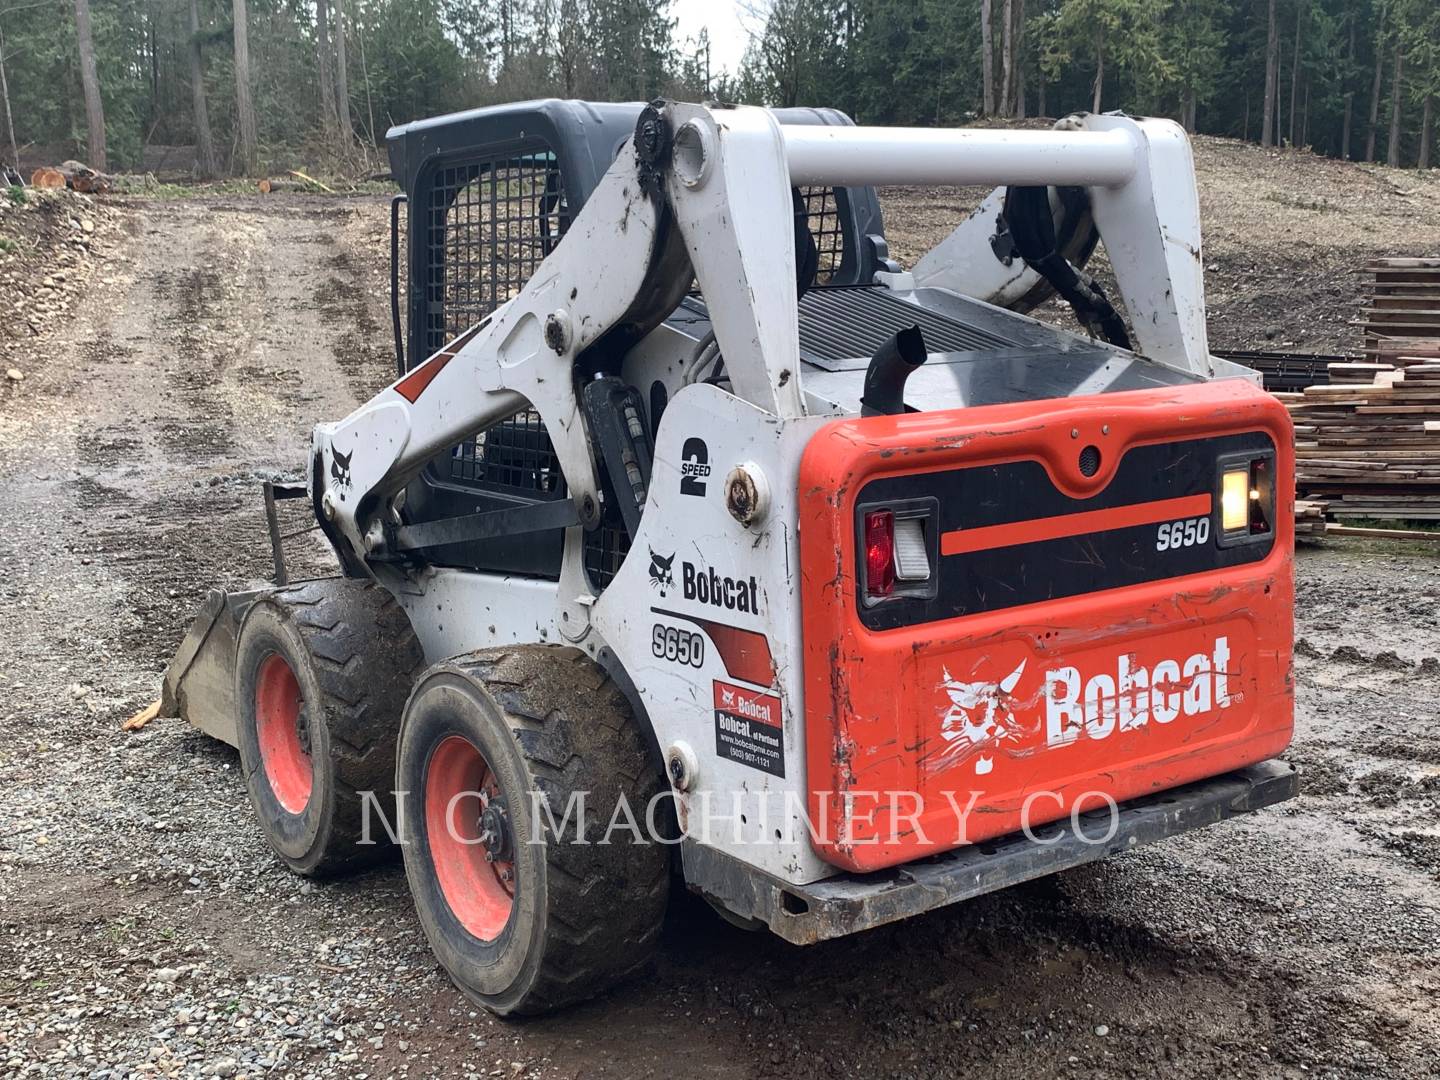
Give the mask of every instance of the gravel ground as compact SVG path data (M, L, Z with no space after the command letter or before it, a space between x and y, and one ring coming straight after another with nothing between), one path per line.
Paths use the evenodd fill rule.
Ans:
M1440 568L1429 546L1394 549L1337 543L1300 552L1296 760L1306 771L1306 794L1286 806L906 923L804 950L732 928L689 899L676 904L654 970L603 999L551 1018L512 1024L475 1013L430 959L396 864L342 882L306 883L283 872L252 824L235 753L167 719L126 735L118 723L155 696L164 665L209 586L242 587L269 570L257 481L296 469L312 423L342 414L388 378L384 201L277 197L123 204L104 272L25 348L27 379L0 394L0 629L6 642L0 816L0 1073L21 1076L670 1076L682 1068L711 1078L958 1075L1434 1077L1440 1050L1440 743L1433 702L1440 691ZM321 569L325 556L313 536L296 541L300 561Z

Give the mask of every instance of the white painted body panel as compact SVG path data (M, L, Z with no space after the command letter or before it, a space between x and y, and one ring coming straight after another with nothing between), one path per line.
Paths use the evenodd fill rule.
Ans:
M592 632L616 654L635 685L663 749L681 741L691 745L700 763L696 785L679 799L696 824L709 804L718 815L732 814L730 801L738 792L746 822L713 821L709 842L786 881L807 882L835 873L810 848L807 829L796 813L805 807L805 767L796 488L800 458L807 441L826 418L781 421L712 386L697 385L680 392L668 407L659 433L649 502L631 555L594 607ZM716 754L716 722L712 693L713 681L740 682L727 673L712 642L699 670L652 656L652 628L657 624L694 630L685 620L654 614L657 608L759 631L766 635L777 673L769 688L783 703L784 779L729 760ZM684 561L732 578L757 577L760 611L747 614L684 598L682 567ZM725 508L725 477L733 467L747 462L765 476L771 496L770 511L758 526L742 527ZM711 472L704 496L681 495L679 463L685 437L702 432L709 448ZM674 558L675 583L662 598L649 575L651 551Z
M406 611L428 662L433 663L458 654L490 646L558 640L554 626L558 583L546 580L476 572L444 567L429 567L408 579L396 578L386 581Z
M897 185L912 184L973 185L990 184L1096 186L1124 185L1135 175L1139 146L1127 129L1039 131L992 129L892 128L798 126L783 128L791 181L800 185Z

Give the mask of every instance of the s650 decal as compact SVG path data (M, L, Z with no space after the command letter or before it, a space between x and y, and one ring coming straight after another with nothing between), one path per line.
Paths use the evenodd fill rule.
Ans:
M655 657L694 667L702 667L704 660L705 644L703 635L687 630L655 623L652 629L652 652Z
M1204 516L1162 524L1158 527L1156 546L1157 552L1203 544L1209 540L1211 528L1209 516Z

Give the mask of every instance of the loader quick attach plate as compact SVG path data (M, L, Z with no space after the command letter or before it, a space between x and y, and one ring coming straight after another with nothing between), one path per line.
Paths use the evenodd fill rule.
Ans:
M1123 802L1270 759L1288 745L1292 731L1293 549L1292 433L1283 405L1239 379L1085 397L835 421L815 434L803 455L799 481L807 778L815 850L845 871L870 872L1052 821L1105 799ZM870 515L877 512L909 527L912 560L921 549L920 574L877 597L867 585ZM1220 475L1238 461L1262 467L1275 503L1260 528L1223 529Z
M1299 776L1293 766L1273 759L1119 805L1113 815L1108 805L1024 832L965 847L893 869L867 874L844 874L809 885L791 885L758 872L716 848L685 841L682 847L686 877L692 888L739 917L764 922L774 933L795 944L809 944L875 927L1098 860L1190 830L1247 814L1289 799L1299 792Z

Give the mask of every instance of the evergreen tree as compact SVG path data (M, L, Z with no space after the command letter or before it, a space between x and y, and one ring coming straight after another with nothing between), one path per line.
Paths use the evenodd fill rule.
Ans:
M343 168L353 145L347 131L375 145L393 123L491 103L554 95L640 102L658 95L839 108L865 124L960 124L982 115L1055 115L1090 107L1172 117L1190 129L1373 159L1377 151L1400 164L1434 164L1435 104L1440 94L1440 0L750 0L754 38L739 71L717 71L706 39L679 42L666 0L0 0L0 136L0 154L91 157L90 144L115 168L139 167L144 146L195 146L202 174L221 168L253 174L263 149L270 167L329 154Z

